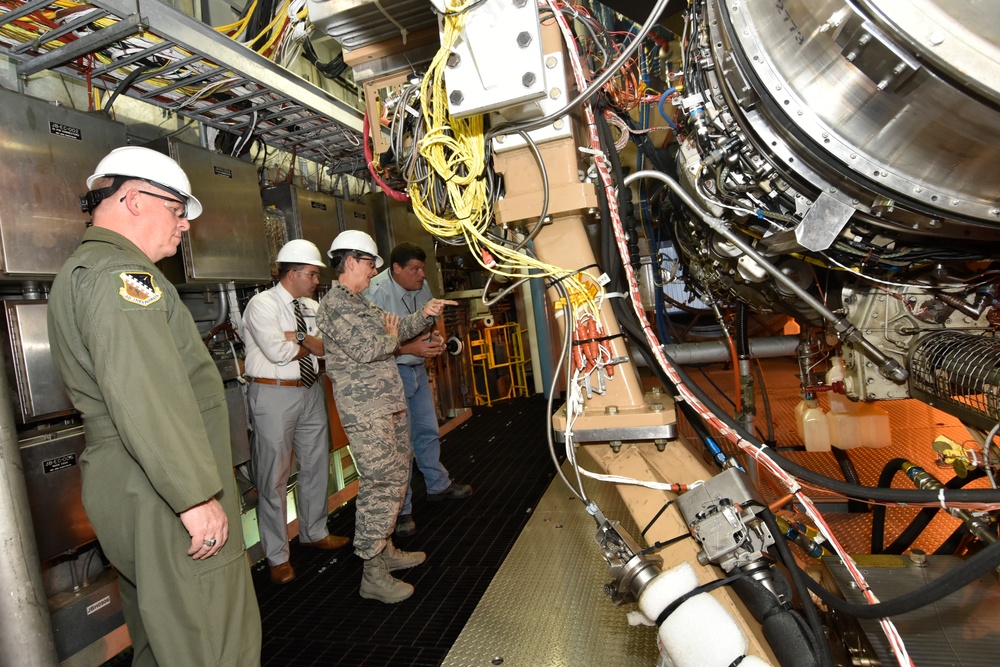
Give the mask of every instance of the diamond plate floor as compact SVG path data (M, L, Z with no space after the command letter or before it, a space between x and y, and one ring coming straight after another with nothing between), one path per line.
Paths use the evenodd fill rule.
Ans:
M945 483L955 475L953 469L937 467L931 444L935 437L944 434L960 443L969 440L970 435L957 419L914 399L879 402L889 414L892 442L880 449L856 448L847 451L863 485L875 486L885 463L894 458L905 458L919 465ZM799 400L798 367L794 359L768 359L761 362L772 415L774 436L779 448L801 447L802 442L795 428L794 409ZM811 497L818 502L826 520L849 553L866 554L871 552L871 512L855 513L832 511L833 504L823 502L823 492L810 492ZM733 414L733 371L720 363L700 368L686 367L691 378L723 408ZM943 511L939 513L911 546L932 554L961 523ZM843 475L832 453L807 451L783 451L790 460L835 479L843 479ZM917 514L917 508L891 507L886 514L884 545L888 545L897 537ZM764 478L759 487L769 502L783 495L770 478ZM766 433L765 412L761 390L758 385L756 427ZM897 473L891 485L896 488L913 489L913 484L901 473ZM681 419L678 430L682 435L693 437L693 432L685 421ZM988 480L980 478L965 488L988 488ZM820 403L827 409L826 397L820 393ZM799 520L810 522L805 515L798 515Z
M655 627L628 627L625 612L636 607L615 607L602 590L608 580L607 567L594 539L596 524L559 478L554 478L511 551L446 658L443 667L476 667L490 664L511 667L648 667L656 663L658 653ZM607 516L617 518L634 536L640 532L630 525L623 501L610 484L591 484L586 487ZM564 463L566 475L572 469Z
M994 573L982 576L961 590L922 608L893 617L893 622L903 637L913 664L922 667L993 667L997 664L1000 641L997 624L1000 592ZM953 556L928 556L924 565L916 565L904 556L857 556L857 561L874 593L882 600L888 600L927 585L956 568L960 561ZM897 662L876 618L859 621L883 665L891 665ZM864 603L864 596L856 587L843 564L832 558L826 558L827 563L845 599L855 603Z

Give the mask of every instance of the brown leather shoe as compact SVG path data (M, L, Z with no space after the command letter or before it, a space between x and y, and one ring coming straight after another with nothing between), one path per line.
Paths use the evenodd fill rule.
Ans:
M289 561L278 565L274 565L270 566L270 577L272 582L279 585L288 583L295 579L295 572Z
M331 534L321 540L314 542L304 542L300 541L300 545L309 547L327 550L331 550L338 549L345 546L350 543L350 539L346 537L333 535Z

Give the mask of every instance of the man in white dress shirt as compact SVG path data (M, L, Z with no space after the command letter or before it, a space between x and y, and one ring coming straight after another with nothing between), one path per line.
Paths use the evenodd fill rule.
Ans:
M296 574L289 560L286 499L293 450L299 469L296 500L301 545L324 549L337 549L349 543L348 538L329 534L327 526L327 498L330 462L330 441L328 417L318 358L324 355L323 342L316 328L317 302L311 298L319 281L319 270L325 265L315 244L299 239L288 242L278 253L278 283L272 288L256 295L249 301L243 315L246 334L246 375L250 378L249 400L254 426L253 453L254 473L258 491L257 518L261 541L274 584L284 584L293 580Z

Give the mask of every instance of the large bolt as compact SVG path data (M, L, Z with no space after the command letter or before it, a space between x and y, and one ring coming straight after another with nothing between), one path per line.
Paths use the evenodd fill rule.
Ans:
M609 442L610 446L614 453L619 453L622 447L622 442L615 440Z
M516 40L519 47L523 49L527 47L531 44L532 38L531 34L527 31L522 31L517 35Z
M667 441L664 439L654 439L654 444L658 452L664 452L666 447Z
M453 68L457 67L460 63L461 59L460 55L456 52L451 52L447 59L447 68Z
M461 105L464 99L463 93L459 90L455 90L450 94L449 99L453 106L457 106Z
M656 413L663 412L664 408L663 403L656 402L658 403L652 403L648 406L650 411Z
M530 88L535 84L536 78L535 74L531 72L526 72L522 77L522 83L525 88Z
M614 405L610 405L605 408L605 414L610 415L616 415L619 411L618 406Z

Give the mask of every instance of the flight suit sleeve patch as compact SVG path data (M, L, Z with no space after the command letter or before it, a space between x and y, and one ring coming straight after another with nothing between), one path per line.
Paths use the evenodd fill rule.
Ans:
M152 274L147 272L125 271L118 274L122 284L118 291L119 296L127 303L147 307L162 299L162 291L155 283Z

